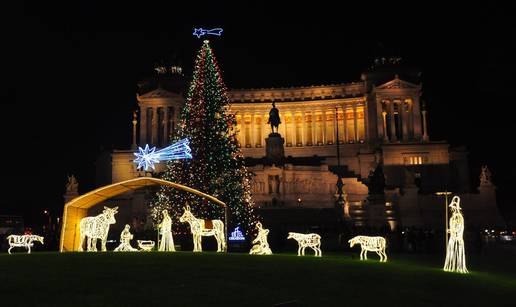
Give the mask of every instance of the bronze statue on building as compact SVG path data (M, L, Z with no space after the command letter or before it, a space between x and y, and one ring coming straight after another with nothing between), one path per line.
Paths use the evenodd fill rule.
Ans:
M279 125L281 123L279 114L279 110L275 107L275 103L273 101L272 106L272 108L269 113L269 117L268 122L271 126L271 130L273 134L274 132L274 127L276 127L276 133L278 133Z

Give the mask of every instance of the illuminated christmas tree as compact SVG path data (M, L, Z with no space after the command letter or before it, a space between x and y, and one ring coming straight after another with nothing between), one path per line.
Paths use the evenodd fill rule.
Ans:
M234 115L229 112L229 98L216 60L208 41L206 39L197 55L192 81L189 88L185 105L182 111L177 134L175 140L186 138L190 140L192 159L169 161L162 178L194 188L211 195L226 203L229 209L229 224L227 228L240 226L246 233L254 227L255 219L252 208L253 204L250 191L250 175L245 167L243 157L237 145L236 134L236 120ZM224 219L224 208L217 204L209 202L195 195L167 187L162 187L151 206L150 214L155 225L161 220L161 213L163 209L169 210L173 223L174 230L183 229L187 226L179 222L179 216L183 213L184 207L188 201L194 215L199 218L210 219Z

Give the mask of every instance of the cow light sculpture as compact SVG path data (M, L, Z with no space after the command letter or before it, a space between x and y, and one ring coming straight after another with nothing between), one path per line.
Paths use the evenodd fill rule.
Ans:
M313 233L309 234L304 234L292 232L289 232L287 239L295 239L298 243L298 256L305 255L305 248L308 247L312 248L315 252L315 256L322 257L322 251L320 247L321 245L321 236L317 234Z
M373 237L367 236L356 236L349 240L350 246L351 248L356 244L360 244L361 248L360 259L363 260L367 260L367 251L375 252L380 256L380 262L387 262L387 256L385 251L386 247L386 242L385 238L378 236Z
M97 251L97 247L96 245L97 239L101 239L101 250L106 252L106 244L110 225L116 223L114 215L117 213L118 207L113 208L105 207L102 213L96 216L92 217L86 217L81 219L80 224L80 242L78 251L83 251L83 247L84 239L87 238L87 251Z
M466 266L465 251L463 235L464 231L464 219L461 212L460 203L460 199L458 196L454 196L449 206L452 211L452 216L450 217L448 233L450 233L450 237L447 246L446 258L444 268L445 271L462 273L468 273Z
M30 254L31 252L31 247L33 246L33 242L36 241L42 243L40 244L44 244L44 237L36 235L9 235L6 239L8 240L9 246L8 253L11 254L11 250L15 247L22 247L27 248L28 252L26 253Z

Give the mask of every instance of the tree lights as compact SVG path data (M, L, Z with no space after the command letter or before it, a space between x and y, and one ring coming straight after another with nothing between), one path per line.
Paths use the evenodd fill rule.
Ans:
M258 234L256 238L251 242L255 245L251 248L249 254L256 255L269 255L273 254L269 246L267 237L270 230L262 228L262 224L259 222L255 225L258 230Z
M454 196L449 206L453 212L449 222L449 229L446 229L450 236L447 246L446 258L444 268L445 271L462 273L468 273L466 266L465 252L463 236L464 228L464 219L461 212L460 199L458 196Z
M105 207L101 214L94 217L86 217L80 220L80 242L78 251L83 251L83 246L84 240L87 236L87 251L97 251L96 243L97 239L101 239L101 250L106 252L106 243L109 230L109 225L116 223L114 215L118 212L118 207L112 208Z
M126 224L125 227L120 236L120 245L113 251L118 252L125 252L136 251L138 250L134 248L130 245L130 241L133 239L133 235L130 233L129 228L130 230L130 225Z
M309 234L304 234L292 232L289 232L287 239L295 239L298 243L298 256L305 255L305 248L308 247L312 248L315 252L315 256L322 257L322 252L320 247L321 245L321 236L315 233Z
M187 222L190 226L191 232L193 236L194 252L202 252L202 241L201 243L202 236L214 236L217 241L217 252L224 252L226 249L226 244L224 230L224 223L220 220L209 220L199 219L194 216L191 212L188 205L184 208L184 212L180 219L181 222Z
M40 244L44 244L44 237L36 235L9 235L7 238L9 245L8 253L11 254L11 250L15 247L22 247L27 248L28 252L26 253L30 254L31 252L31 247L33 246L33 242L36 241L42 243Z
M385 238L378 236L373 237L367 236L356 236L349 240L350 246L351 248L356 244L360 244L361 248L360 259L363 260L367 260L367 251L376 252L379 256L381 262L387 262L387 256L385 251L386 247L386 242Z

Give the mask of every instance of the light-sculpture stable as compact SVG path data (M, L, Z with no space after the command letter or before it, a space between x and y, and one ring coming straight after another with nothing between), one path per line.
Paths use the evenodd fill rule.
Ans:
M224 229L224 223L220 220L210 220L198 219L192 214L188 205L186 205L184 209L184 213L180 218L180 222L186 222L189 224L193 238L194 248L193 252L202 252L202 236L214 236L217 242L217 252L222 252L226 251L226 245Z
M385 251L386 247L386 242L385 238L378 236L370 237L372 236L356 236L348 241L351 247L359 243L361 247L360 260L367 260L367 253L368 251L372 252L376 252L380 258L380 262L387 262L387 256Z
M27 249L29 255L31 252L31 247L33 246L33 242L36 241L42 243L40 244L44 244L44 237L37 235L9 235L6 239L8 240L9 246L8 253L11 254L11 250L15 247L23 247Z
M162 210L163 216L163 220L158 226L161 235L161 239L158 250L161 251L175 251L175 249L172 232L172 221L169 215L167 210Z
M118 207L113 208L105 207L102 213L96 216L92 217L86 217L81 219L80 224L80 242L79 246L78 251L83 251L84 238L87 238L87 251L97 251L97 239L101 239L101 250L106 252L106 244L110 225L116 223L114 215L118 212Z
M468 273L468 271L466 267L465 250L463 235L464 231L464 219L461 212L460 199L458 196L454 196L449 206L452 211L452 215L449 221L449 228L446 232L450 233L450 237L447 246L446 260L445 261L444 270L449 272Z
M130 225L126 224L125 227L120 236L120 245L113 251L118 252L129 252L136 251L138 250L134 248L130 245L130 241L135 237L130 233L129 228L130 230Z
M315 252L315 256L322 257L321 242L321 236L315 233L309 234L304 234L292 232L289 232L287 239L295 239L298 243L298 256L305 255L305 248L308 247L312 248Z
M154 164L163 161L173 160L180 159L191 159L192 157L188 139L183 139L169 146L159 150L156 150L156 147L150 148L147 143L144 148L139 147L139 151L133 154L137 157L135 158L134 163L138 164L137 168L138 170L143 169L147 172L151 167L154 171L155 167Z
M150 251L154 248L155 244L155 242L151 240L137 240L138 246L140 249L140 251Z
M195 37L196 35L198 39L199 38L202 36L207 35L212 35L221 36L223 31L223 29L221 28L207 29L199 28L195 28L193 34Z
M254 255L269 255L273 254L269 246L267 237L270 230L262 228L262 225L259 221L256 225L258 232L257 236L253 241L254 247L253 245L249 253L249 254Z

